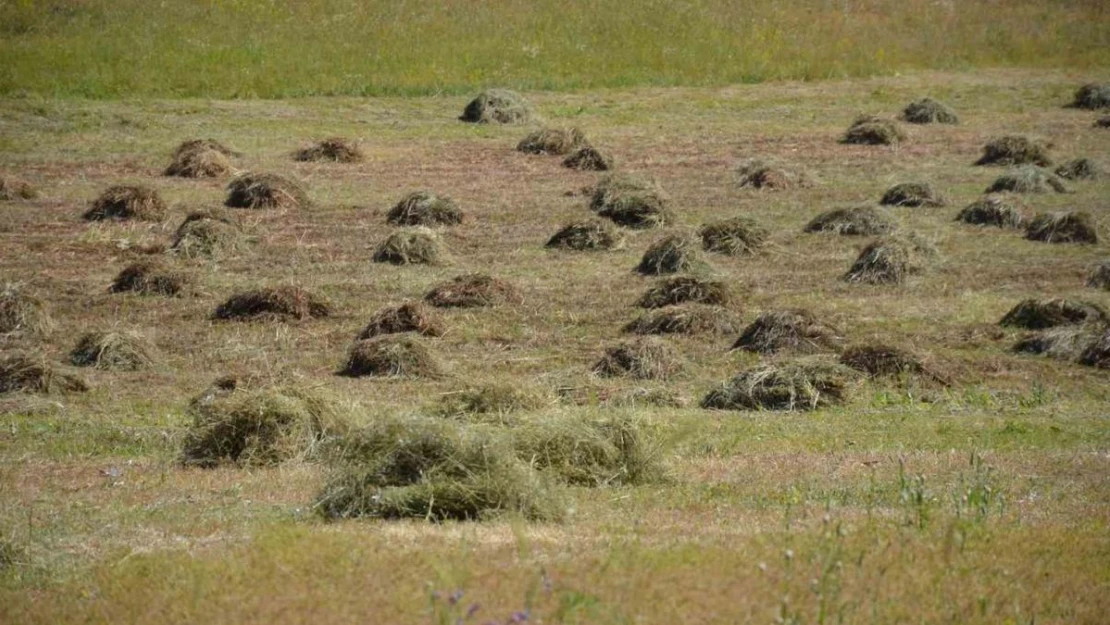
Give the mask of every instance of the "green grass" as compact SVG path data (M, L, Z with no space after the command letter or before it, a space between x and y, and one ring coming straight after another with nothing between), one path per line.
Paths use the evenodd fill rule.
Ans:
M154 3L138 0L4 0L0 5L0 95L34 94L51 97L167 97L282 98L313 95L456 94L487 86L558 90L645 85L712 85L785 79L820 79L890 74L913 69L962 69L987 66L1051 67L1093 70L1110 65L1110 14L1096 1L939 2L928 0L760 0L741 3L717 0L627 2L622 0L502 0L495 2L405 2L345 0L308 0L301 2L209 2L182 0Z

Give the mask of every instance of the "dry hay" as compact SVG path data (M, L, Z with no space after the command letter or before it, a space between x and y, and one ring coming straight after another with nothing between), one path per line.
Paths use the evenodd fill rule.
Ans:
M612 156L592 146L584 146L579 148L565 158L562 163L564 167L580 171L608 171L613 169L614 165L614 160Z
M914 207L938 207L947 205L946 199L936 192L930 184L919 182L909 182L894 185L885 192L880 201L882 205Z
M761 159L750 159L741 163L737 169L737 174L740 188L749 187L764 190L785 190L795 188L807 188L813 186L813 181L806 173L787 166Z
M988 142L983 148L983 155L973 164L982 166L987 165L1018 165L1031 164L1041 166L1047 166L1051 164L1051 160L1048 155L1048 146L1041 142L1033 140L1023 136L1004 136Z
M188 277L183 273L170 269L161 262L147 260L134 263L126 267L117 275L109 289L113 293L133 292L142 295L152 295L175 296L183 294L190 281Z
M502 384L493 384L474 387L445 394L441 399L438 409L439 414L451 417L478 417L481 421L505 423L501 418L513 413L538 409L549 403L538 394L514 385Z
M1036 330L1066 325L1090 323L1105 324L1110 323L1110 315L1098 304L1061 298L1041 299L1030 298L1022 301L1012 309L999 321L999 325L1006 327L1015 327Z
M685 303L699 303L709 305L727 305L731 299L728 287L724 282L704 279L692 276L676 276L658 282L647 290L637 301L637 305L643 308L657 308Z
M481 93L468 103L459 119L465 122L480 123L518 124L527 122L532 116L531 108L525 100L518 94L512 91L503 89L490 89Z
M23 291L21 287L15 284L7 283L0 292L0 335L25 335L43 337L49 335L54 326L54 322L47 306L43 301L36 297Z
M107 189L95 200L83 216L85 220L94 221L111 219L120 220L134 220L157 221L164 218L167 206L155 189L144 186L133 186L117 185Z
M1110 84L1106 84L1088 83L1080 87L1076 92L1071 107L1091 110L1095 110L1105 108L1110 108Z
M1102 369L1110 369L1110 328L1104 328L1100 337L1085 349L1077 361L1081 364Z
M617 249L623 245L624 237L618 230L609 224L595 219L572 222L561 229L550 238L544 246L548 248L565 249L580 251L603 250L612 250Z
M1067 189L1063 183L1054 173L1037 166L1027 165L1010 170L998 178L986 189L985 193L1009 192L1020 193L1045 193L1052 191L1059 193L1066 193Z
M577 128L543 128L530 133L519 142L516 149L521 152L533 154L566 155L580 147L589 144L583 132Z
M311 203L302 187L294 181L280 175L268 173L245 173L235 178L228 184L225 205L234 208L268 209L277 208L309 207Z
M436 312L420 302L406 302L400 305L379 310L373 315L368 323L357 336L358 341L382 335L412 332L426 336L438 337L443 335L446 331L443 323Z
M436 265L441 264L445 261L442 243L440 237L432 230L423 226L403 228L393 232L377 246L372 258L374 262L388 263L396 265L425 264Z
M653 309L644 313L623 327L622 332L641 335L656 334L731 334L739 330L736 316L730 311L722 307L697 304L687 304Z
M619 415L603 419L597 419L574 414L558 414L525 423L512 429L513 446L517 457L562 482L576 486L597 487L656 482L664 476L658 445L642 422L634 416Z
M437 378L443 376L443 367L429 349L417 338L402 334L387 334L356 341L349 349L346 361L338 374L350 377L394 377L417 378Z
M279 286L236 293L215 309L213 319L228 320L304 320L327 317L332 313L331 305L325 300L302 288L294 286Z
M895 220L883 209L867 205L836 209L819 214L804 227L804 232L811 233L830 233L848 236L871 236L889 234L895 231L897 227Z
M841 364L866 374L871 377L895 377L910 376L923 378L943 384L950 384L949 376L942 372L939 367L932 363L930 358L921 356L909 350L886 344L861 344L847 347L841 354L839 360Z
M907 137L894 121L866 115L857 118L852 124L841 139L841 143L850 144L877 145L890 145L904 141Z
M430 227L442 225L456 225L462 223L464 216L462 212L451 199L438 196L428 191L418 191L409 194L392 207L387 215L387 222L394 225L403 226L423 226Z
M619 225L635 229L644 229L661 227L673 221L673 216L667 207L668 199L655 181L627 175L608 175L599 181L593 191L589 207L599 215L610 219Z
M28 183L21 181L0 177L0 201L23 200L27 200L36 199L39 195L38 191Z
M762 312L752 323L747 326L731 348L762 354L772 354L782 352L807 354L839 349L842 341L837 330L829 325L822 322L807 309L785 309Z
M753 219L746 217L735 217L703 225L698 232L701 238L703 247L706 251L732 256L752 255L765 244L770 234L769 230L761 225Z
M312 146L296 151L293 156L294 160L302 162L318 162L323 161L343 163L353 163L362 162L365 157L358 144L341 137L331 137L323 140Z
M175 151L172 162L165 170L163 175L191 178L209 178L225 176L232 172L232 165L226 149L222 150L198 144L191 148L185 148L185 143Z
M1097 180L1102 178L1105 173L1097 163L1087 158L1079 158L1064 163L1057 167L1054 172L1057 176L1069 180Z
M756 410L803 411L844 404L849 400L852 389L859 376L855 370L840 364L820 359L807 359L779 364L764 364L742 372L708 393L701 401L701 408L719 410Z
M1093 270L1086 283L1087 287L1097 288L1110 291L1110 260L1106 260L1101 263Z
M1090 214L1085 212L1067 211L1068 212L1045 213L1037 215L1027 224L1025 239L1050 243L1077 243L1094 244L1098 242L1098 236L1096 227Z
M641 379L653 379L664 380L672 377L682 369L682 362L676 350L667 343L654 337L638 337L607 348L600 360L593 366L592 371L601 377L629 377Z
M1096 128L1110 128L1110 116L1105 116L1096 120L1093 125Z
M483 273L473 273L458 276L451 280L437 285L425 294L424 300L434 306L444 308L451 307L466 308L491 306L507 302L518 302L522 300L518 291L512 284Z
M135 371L153 366L155 349L146 338L136 333L112 332L89 332L82 336L70 354L70 361L74 366L91 367L102 370L118 370Z
M945 124L959 124L959 119L953 109L944 103L928 97L924 97L907 105L902 111L901 119L909 123L920 124L940 123Z
M1001 228L1022 228L1026 222L1025 212L1026 208L1024 204L1018 197L1006 194L986 195L965 207L959 213L954 220L969 224L984 226L995 226Z
M923 273L937 253L935 249L930 243L911 233L910 235L888 237L875 240L865 247L842 278L845 282L877 285L902 284L908 276Z
M1080 323L1053 327L1024 335L1013 345L1012 350L1017 353L1033 354L1046 356L1054 359L1072 362L1077 362L1088 349L1097 342L1099 338L1104 331L1104 327L1094 324L1084 324Z
M349 428L348 419L333 402L304 390L282 387L261 389L252 391L236 390L232 387L215 392L206 392L192 402L188 412L194 420L186 432L182 453L182 461L186 466L215 467L222 463L232 463L242 466L267 466L287 461L315 459L327 439L344 434Z
M176 159L186 153L211 150L219 153L227 157L237 157L242 155L238 152L231 149L216 140L208 139L193 139L182 142L175 150L172 157Z
M220 211L198 211L189 214L179 226L176 231L170 248L173 253L188 258L218 258L243 248L244 238L238 220L232 216Z
M693 237L685 234L675 234L666 236L654 242L644 253L636 271L642 275L664 275L688 271L700 263L697 242Z
M0 394L14 392L45 393L74 392L83 392L88 390L88 385L78 377L57 369L44 356L15 352L0 355Z

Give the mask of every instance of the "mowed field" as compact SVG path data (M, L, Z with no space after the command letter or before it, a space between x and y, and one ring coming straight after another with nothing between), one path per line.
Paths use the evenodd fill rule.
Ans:
M990 139L1015 134L1045 140L1056 163L1084 156L1110 167L1110 130L1093 126L1100 113L1066 108L1078 86L1106 76L1081 72L1012 69L711 88L639 88L523 93L543 121L509 127L458 122L467 97L97 101L28 98L0 100L0 175L34 184L41 197L0 204L0 279L46 302L56 324L48 336L4 338L4 350L30 350L88 381L89 392L0 395L0 622L425 623L543 622L548 623L1099 623L1110 613L1110 371L1013 350L1025 330L996 325L1022 299L1062 297L1110 307L1110 292L1085 286L1089 275L1110 256L1105 244L1051 244L1026 240L1021 230L969 226L953 219L1006 169L973 165ZM184 467L180 461L193 398L227 374L259 387L296 387L326 398L357 426L416 415L443 418L443 406L465 390L514 388L533 400L494 428L561 418L636 419L664 475L637 485L560 486L564 510L559 521L533 521L508 513L473 521L355 519L327 522L313 507L331 469L310 458L266 466ZM846 403L813 411L705 410L698 404L709 391L746 368L798 358L730 350L741 329L764 311L807 308L849 344L892 344L929 356L944 369L947 385L909 375L853 381ZM680 369L666 380L600 377L591 368L642 311L634 303L659 279L634 272L647 246L664 236L741 215L769 229L769 242L752 256L701 253L693 274L728 284L737 331L662 337L679 354ZM574 126L615 158L617 171L651 177L666 191L676 220L663 229L624 230L625 245L613 251L576 252L544 249L549 237L570 221L592 217L585 192L601 174L566 170L558 157L523 154L514 148L527 132L542 125ZM491 307L441 310L446 333L422 339L446 371L437 379L339 377L350 344L375 311L422 296L437 283L476 271L514 284L521 298ZM232 161L241 171L282 173L305 183L311 208L237 209L247 245L218 259L183 259L164 251L187 213L222 206L229 177L194 180L161 176L175 146L191 138L213 138L243 153ZM840 279L871 238L803 233L806 223L828 209L876 203L889 186L927 181L948 199L944 207L885 207L899 227L933 243L939 252L927 269L899 285L852 285ZM394 230L385 215L404 195L418 189L449 196L467 216L461 225L439 229L447 259L437 266L372 263L375 248ZM329 300L333 315L304 321L216 321L212 311L235 292L280 285L298 285ZM909 137L894 146L844 145L838 139L861 112L894 119L906 103L928 94L958 111L960 125L901 125ZM84 332L138 331L157 347L152 367L134 372L68 368L68 355ZM150 184L168 202L168 214L157 222L88 222L81 217L100 192L115 184ZM1068 193L1027 194L1028 212L1086 211L1103 239L1110 236L1110 180L1066 181ZM179 298L108 292L123 267L154 256L190 277L193 286ZM736 168L749 158L775 159L810 176L813 186L775 191L741 187ZM352 164L294 162L292 152L332 135L358 140L367 158Z

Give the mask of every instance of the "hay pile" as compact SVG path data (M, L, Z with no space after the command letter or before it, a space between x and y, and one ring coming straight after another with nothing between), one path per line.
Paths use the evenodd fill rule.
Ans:
M813 185L813 181L806 173L787 166L761 159L750 159L741 163L737 169L737 174L740 188L749 187L764 190L785 190L795 188L806 188Z
M891 145L905 141L907 137L894 121L867 115L857 117L841 139L841 143L850 144L875 145Z
M236 218L221 211L198 211L189 214L179 226L176 231L170 248L173 253L188 258L219 258L238 251L244 247L244 239L239 222Z
M320 162L355 163L362 162L365 157L358 144L341 137L331 137L323 140L312 146L296 151L293 156L294 160L302 162Z
M784 352L807 354L839 349L842 341L838 331L829 325L822 322L807 309L785 309L762 312L752 323L747 326L731 348L764 354Z
M406 302L398 306L385 308L378 311L373 315L368 323L357 336L358 341L382 335L412 332L426 336L438 337L443 335L446 330L444 325L438 314L420 302Z
M516 456L561 482L577 486L596 487L652 483L663 477L664 471L659 459L659 448L637 418L623 415L602 419L585 418L575 414L549 416L526 423L513 429L512 438Z
M614 169L614 160L612 156L592 146L583 146L567 156L562 163L564 167L580 171L608 171Z
M840 363L874 378L911 376L923 378L943 384L950 383L949 376L942 372L938 366L933 363L931 358L921 356L909 350L886 344L861 344L847 347L840 355Z
M134 263L126 267L117 275L109 289L113 293L133 292L142 295L152 295L173 296L182 295L191 282L186 274L169 268L161 262L149 260Z
M1110 260L1106 260L1101 263L1093 270L1086 283L1088 287L1110 291ZM2 303L0 303L0 311L2 311Z
M699 255L697 241L690 236L683 234L675 234L666 236L654 242L645 252L635 270L642 275L663 275L689 271L701 262Z
M548 248L564 249L580 251L603 250L612 250L617 249L623 245L624 237L618 230L609 224L596 219L576 221L566 225L551 237L544 246Z
M583 146L587 146L588 142L583 132L577 128L543 128L530 133L519 142L516 149L521 152L532 154L565 155Z
M231 173L232 167L230 157L236 153L215 141L209 140L193 140L182 143L175 151L170 164L164 171L164 176L174 176L190 178L221 177Z
M1045 193L1052 191L1059 193L1066 193L1067 189L1063 183L1054 173L1037 166L1029 165L1012 169L998 178L986 189L985 193L1011 192L1018 193Z
M70 363L76 366L91 367L102 370L118 370L133 371L152 367L155 361L154 357L155 349L145 337L135 333L109 332L90 332L82 336L70 354Z
M531 107L520 95L512 91L503 89L490 89L481 93L468 103L459 119L464 122L477 123L519 124L529 121L532 117Z
M746 370L709 392L701 401L701 408L720 410L758 410L803 411L844 404L849 400L852 389L859 376L854 370L840 364L819 359L807 359L779 364L765 364Z
M302 187L297 183L280 175L268 173L245 173L233 179L227 187L226 206L236 208L264 209L279 208L306 208L311 206L310 200Z
M1013 345L1012 350L1017 353L1041 355L1062 361L1077 362L1088 349L1098 341L1104 330L1102 326L1095 324L1069 324L1041 330L1024 335Z
M643 308L657 308L685 303L697 303L724 306L730 302L731 296L728 286L724 282L704 279L692 276L676 276L658 282L647 290L637 301L637 305Z
M746 217L736 217L703 225L698 231L704 250L731 256L751 255L763 247L770 235L770 231L753 219Z
M213 318L223 320L304 320L327 317L332 313L331 305L325 300L302 288L294 286L279 286L236 293L215 309Z
M84 392L88 390L88 385L81 379L56 368L42 356L16 352L12 352L0 355L0 394L14 392L45 393Z
M898 183L886 191L879 202L883 205L914 207L938 207L947 205L947 200L934 190L930 184L920 182Z
M1030 164L1040 166L1047 166L1051 164L1051 160L1048 154L1048 146L1041 142L1033 140L1023 136L1004 136L990 141L984 146L982 156L974 163L979 166L992 165L1021 165Z
M24 291L20 286L7 282L0 291L0 335L22 335L44 337L50 334L54 326L54 322L47 306L42 300Z
M442 225L456 225L462 223L464 216L462 212L451 199L438 196L428 191L418 191L409 194L392 207L387 216L387 222L393 225L404 226L421 226L430 227Z
M681 370L682 364L680 356L668 343L654 337L638 337L607 348L602 358L593 366L592 371L601 377L629 377L641 379L654 379L663 380L671 378Z
M896 229L896 222L885 210L866 205L836 209L819 214L804 227L804 231L808 233L830 233L849 236L872 236L890 234Z
M1105 108L1110 108L1110 84L1106 84L1088 83L1080 87L1076 92L1071 106L1075 108L1094 110Z
M376 248L372 258L374 262L387 263L396 265L425 264L436 265L444 263L445 257L440 237L432 230L423 226L416 226L397 230L393 232Z
M622 332L641 335L656 334L732 334L738 330L738 324L735 315L723 307L698 304L685 304L676 306L669 306L648 311L624 326Z
M186 433L182 453L182 462L187 466L214 467L222 463L233 463L243 466L265 466L293 460L310 460L316 458L326 440L344 434L350 428L348 419L333 402L312 393L294 388L277 387L248 391L222 389L218 392L207 392L192 402L188 412L193 420Z
M1085 349L1079 358L1078 362L1083 365L1090 366L1102 369L1110 369L1110 328L1104 328L1100 337Z
M907 105L902 111L901 118L907 122L917 124L930 124L934 123L955 124L959 123L958 117L952 108L943 103L928 97L924 97Z
M1101 167L1095 162L1087 158L1079 158L1064 163L1057 167L1054 173L1060 177L1069 180L1097 180L1102 178L1105 174Z
M513 413L538 409L546 403L542 397L534 393L516 386L504 384L495 384L469 388L444 395L439 406L439 414L451 417L494 417L493 422L505 422L501 418Z
M458 276L450 281L438 284L425 294L424 300L433 306L443 308L455 307L460 308L485 307L504 303L521 302L522 298L519 292L512 284L483 273L473 273Z
M846 282L879 285L902 284L908 276L919 274L925 271L938 253L931 244L913 234L906 236L896 236L877 239L864 248L842 279Z
M1098 242L1098 236L1095 224L1090 214L1085 212L1068 211L1068 212L1045 213L1037 215L1027 224L1025 239L1050 243L1075 243L1094 244Z
M655 181L620 174L607 176L598 182L593 191L590 203L590 209L620 225L635 229L645 229L665 226L672 222L674 218L667 206L669 200Z
M1065 325L1093 323L1105 325L1110 322L1110 315L1098 304L1061 298L1041 299L1030 298L1022 301L1012 309L999 321L999 325L1006 327L1016 327L1034 330L1049 328Z
M106 189L83 215L85 220L96 221L112 219L117 220L135 220L158 221L164 218L167 206L155 189L144 186L133 186L117 185Z
M984 226L993 226L1001 228L1022 228L1026 223L1025 206L1018 197L1006 194L986 195L965 207L958 214L954 220L969 224Z
M0 201L25 200L36 199L39 195L38 191L32 186L26 182L0 177Z
M349 349L346 361L338 374L350 377L382 377L435 378L442 377L444 373L442 365L427 347L415 337L403 334L386 334L375 337L356 341Z

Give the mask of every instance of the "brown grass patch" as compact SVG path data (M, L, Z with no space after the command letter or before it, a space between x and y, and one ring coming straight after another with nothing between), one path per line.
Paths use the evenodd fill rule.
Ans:
M608 171L613 169L615 165L614 159L611 155L591 146L584 146L579 148L565 158L562 163L564 167L580 171Z
M39 192L31 184L21 181L0 177L0 201L23 200L29 200L39 198Z
M1095 267L1091 274L1085 282L1088 287L1110 291L1110 260L1105 260Z
M449 281L437 285L427 292L424 297L425 301L436 307L454 307L463 308L493 306L501 303L518 302L522 300L520 293L512 284L483 273L463 274Z
M654 242L645 252L635 270L642 275L663 275L689 271L700 263L697 241L692 237L685 234L675 234L666 236Z
M1001 228L1022 228L1026 222L1026 206L1018 197L1007 194L992 194L983 197L963 208L956 217L956 221L979 226L993 226Z
M358 144L342 137L332 137L323 140L314 145L296 151L293 156L294 160L302 162L321 162L354 163L362 162L365 157Z
M1016 136L1010 135L997 138L990 141L984 146L982 156L974 164L979 166L992 165L1020 165L1029 164L1041 166L1047 166L1051 164L1051 160L1048 154L1048 146L1041 142L1033 140L1023 136Z
M1060 298L1022 300L999 321L999 325L1007 327L1016 327L1034 330L1073 324L1094 323L1103 324L1110 323L1110 316L1105 309L1095 303Z
M182 295L191 282L186 274L169 268L164 264L158 261L144 260L132 264L126 267L117 275L109 289L113 293L133 292L142 295L152 295L173 296Z
M198 211L189 214L179 226L176 231L170 248L173 253L188 258L219 258L243 249L245 241L239 222L235 217L221 211Z
M752 410L805 411L847 403L859 375L853 369L834 362L818 359L807 359L779 364L764 364L742 372L708 393L700 402L701 408L717 410Z
M89 390L88 385L80 378L60 370L54 366L44 356L15 352L0 355L0 393L20 392L45 393L83 392Z
M607 217L619 225L635 229L644 229L661 227L672 222L674 218L667 206L668 199L658 184L651 180L628 175L614 174L602 178L595 187L591 197L590 208L603 217Z
M445 326L435 311L420 302L406 302L397 306L384 308L376 312L357 336L358 340L368 339L381 335L411 332L423 335L436 337L441 336L446 332Z
M20 286L8 282L0 292L0 335L24 335L42 337L49 335L54 327L53 319L45 302L38 298L24 291Z
M155 350L152 344L144 337L136 333L112 332L90 332L82 336L70 354L70 363L76 366L91 367L102 370L120 370L133 371L152 367L155 361L154 356Z
M770 231L753 219L746 217L735 217L703 225L698 231L704 250L731 256L751 255L763 247L770 235Z
M234 208L266 209L277 208L306 208L312 205L302 186L290 179L276 174L266 173L245 173L233 179L228 185L225 205Z
M1098 242L1098 236L1095 224L1090 213L1069 211L1068 212L1042 213L1033 218L1026 227L1026 239L1050 243L1073 243L1094 244Z
M959 124L959 118L951 107L939 101L928 97L924 97L909 104L902 110L901 119L907 122L917 124L930 124L934 123L949 124Z
M906 140L907 136L894 121L867 115L857 117L841 139L841 143L850 144L875 145L892 145Z
M531 132L518 143L516 149L521 152L532 154L565 155L589 143L584 134L579 128L543 128Z
M108 220L134 220L159 221L165 217L166 205L156 190L145 186L134 186L118 185L107 188L83 215L84 219L91 221Z
M392 207L387 216L387 222L394 225L403 226L421 226L430 227L444 225L457 225L463 221L464 215L451 199L438 196L428 191L418 191L408 194Z
M731 299L731 295L727 283L691 276L676 276L658 282L647 290L638 300L636 304L643 308L657 308L685 303L699 303L707 305L727 305Z
M947 205L947 200L932 188L931 184L920 182L909 182L895 185L886 191L879 202L883 205L914 207L938 207Z
M372 258L374 262L388 263L396 265L425 264L436 265L444 263L445 257L440 237L431 229L421 226L400 229L390 233L384 241L379 244L374 253Z
M654 337L638 337L608 348L600 360L593 366L592 371L601 377L629 377L641 379L654 379L663 380L671 378L682 369L682 361L676 350L667 343Z
M731 348L764 354L771 354L783 352L807 354L830 350L838 350L843 340L836 329L822 322L810 311L798 308L763 312L752 323L747 326Z
M492 89L481 92L478 96L468 103L459 119L464 122L477 123L519 124L529 121L532 117L531 107L519 93L505 89Z
M223 303L217 307L213 314L213 319L228 320L304 320L327 317L332 313L331 305L325 300L302 288L294 286L278 286L278 287L258 289L234 294Z
M864 248L842 279L846 282L879 285L902 284L907 277L925 272L937 254L934 247L923 239L911 233L910 235L887 237L872 242Z
M622 332L641 335L658 334L732 334L739 329L735 314L722 307L697 304L686 304L653 309L646 312L622 328Z
M1054 172L1057 176L1069 180L1097 180L1103 178L1105 173L1101 167L1095 162L1088 158L1080 158L1068 161L1057 167Z
M807 188L813 186L813 180L806 172L784 165L762 159L750 159L741 163L737 169L737 174L740 188L749 187L762 190L786 190L794 188Z
M889 234L896 230L897 224L886 210L867 205L836 209L819 214L804 227L804 232L811 233L829 233L848 236L871 236Z
M576 221L566 225L551 237L544 246L548 248L565 249L579 251L608 250L617 249L623 245L624 237L616 228L609 224L596 219Z
M443 367L428 348L420 341L414 337L400 334L386 334L377 337L355 341L349 349L346 362L338 374L351 377L395 377L418 378L437 378L443 376Z

